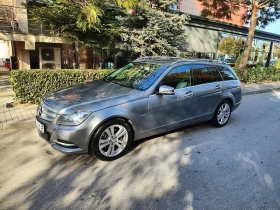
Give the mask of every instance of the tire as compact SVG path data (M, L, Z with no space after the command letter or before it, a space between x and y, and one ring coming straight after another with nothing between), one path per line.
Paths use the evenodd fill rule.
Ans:
M90 143L90 152L96 157L101 160L106 161L111 161L116 159L122 156L127 151L130 146L133 139L133 134L132 129L129 123L122 119L116 118L109 121L100 126L94 135Z
M231 103L227 100L224 100L219 104L214 113L212 120L213 124L218 127L222 127L226 125L229 120L231 115L232 107Z

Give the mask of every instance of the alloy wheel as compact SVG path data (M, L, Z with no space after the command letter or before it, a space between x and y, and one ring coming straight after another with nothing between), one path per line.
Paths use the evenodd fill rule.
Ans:
M225 103L221 105L218 111L217 116L217 122L221 125L223 125L229 120L231 109L228 103Z
M124 126L120 125L112 125L105 129L104 131L101 135L99 141L98 146L99 144L99 150L104 156L108 157L112 157L116 156L122 152L126 147L128 140L128 132Z

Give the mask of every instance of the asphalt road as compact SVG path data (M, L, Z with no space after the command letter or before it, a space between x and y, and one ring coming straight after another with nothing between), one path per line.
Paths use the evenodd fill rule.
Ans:
M264 94L245 96L240 107L233 113L229 123L224 128L216 128L207 123L194 126L134 144L132 150L125 156L113 162L102 162L89 155L77 156L60 154L38 137L36 129L0 132L0 209L98 209L137 209L176 209L211 209L216 210L223 209L280 209L280 91Z

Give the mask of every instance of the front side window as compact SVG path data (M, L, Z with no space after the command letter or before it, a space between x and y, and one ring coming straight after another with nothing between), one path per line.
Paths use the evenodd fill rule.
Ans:
M162 84L160 85L165 85L173 87L175 89L179 89L191 86L191 81L190 70L188 66L184 65L182 66L180 66L176 67L167 74L162 81Z
M193 85L197 85L209 83L214 82L222 81L222 79L218 71L214 66L201 64L196 64L191 66L193 74Z
M235 76L233 74L230 70L225 67L219 66L218 69L223 78L223 80L236 80Z
M131 63L119 69L110 74L106 77L104 79L105 81L114 83L123 86L143 91L148 89L156 80L167 68L166 66L162 66L158 64L142 63Z

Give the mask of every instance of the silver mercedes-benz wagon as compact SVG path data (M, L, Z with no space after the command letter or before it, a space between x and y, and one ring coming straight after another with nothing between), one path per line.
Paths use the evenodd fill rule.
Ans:
M232 112L240 105L242 97L241 90L241 84L233 70L228 65L202 60L195 60L173 57L142 57L108 75L104 79L77 85L48 94L41 102L37 111L36 122L39 135L56 149L64 153L72 154L85 153L90 153L102 160L113 160L125 153L133 141L181 127L200 122L210 120L218 127L222 127L228 122Z

